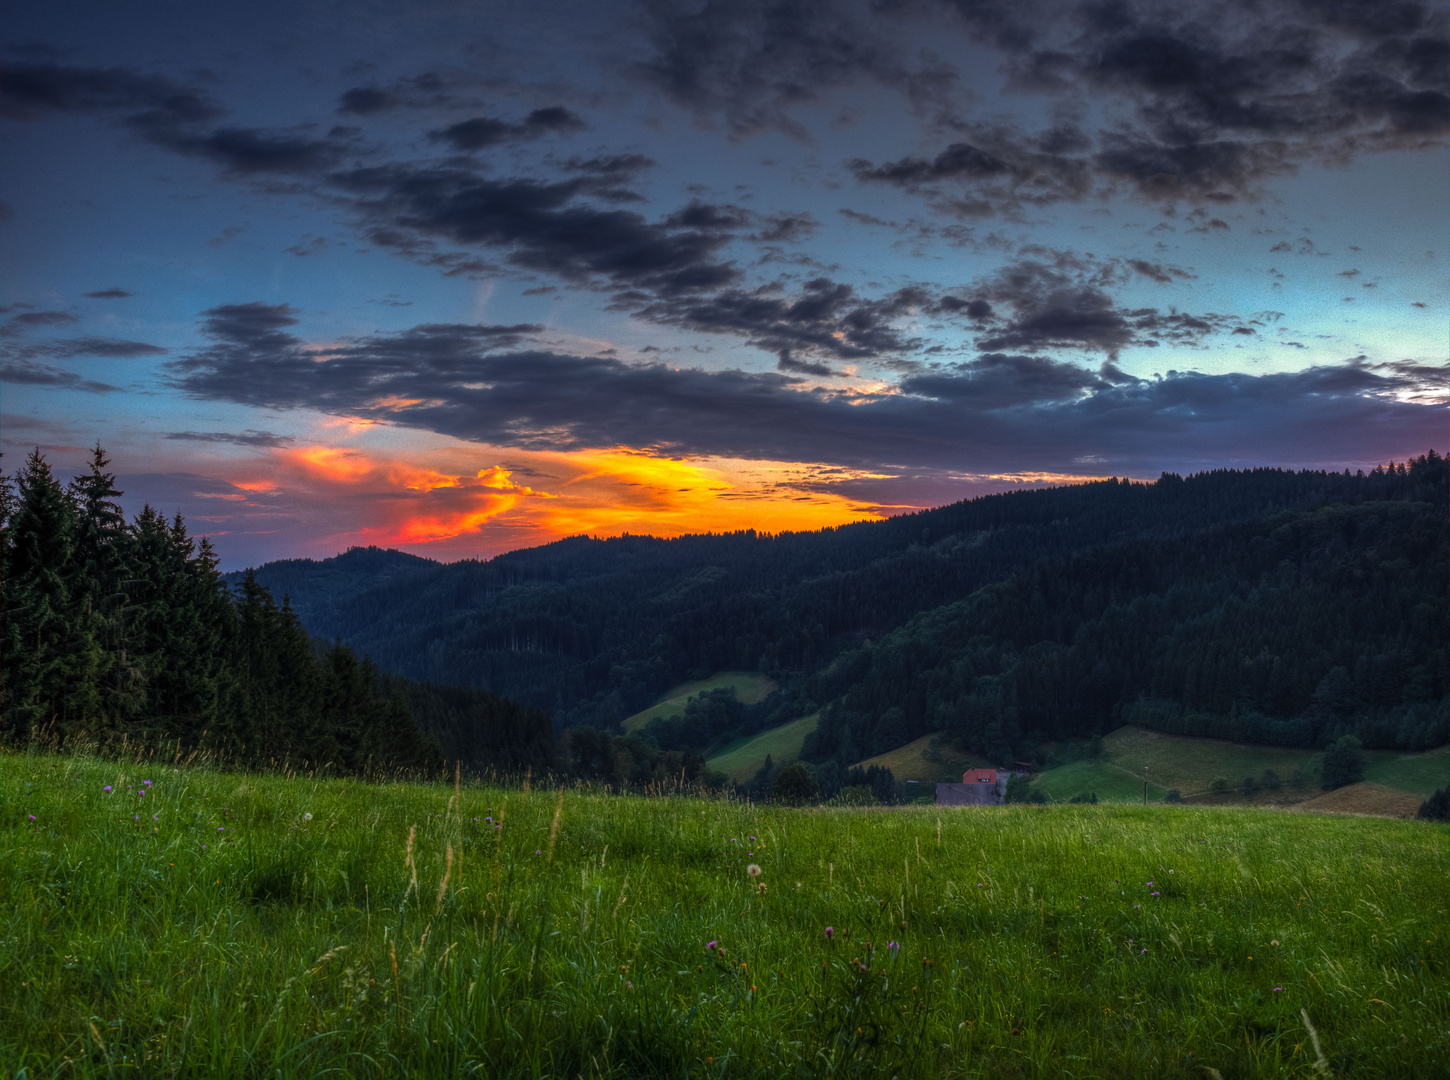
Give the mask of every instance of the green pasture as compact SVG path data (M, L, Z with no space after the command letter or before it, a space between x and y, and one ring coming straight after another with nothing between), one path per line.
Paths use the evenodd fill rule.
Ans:
M1242 809L1099 806L802 810L682 797L648 799L566 790L280 778L71 757L8 754L0 758L0 1057L4 1077L887 1077L1418 1078L1444 1076L1450 1056L1450 898L1444 825Z
M763 700L778 687L778 682L759 672L718 672L707 679L680 684L665 692L656 704L623 720L622 725L626 731L633 731L656 719L662 719L683 714L688 701L692 697L715 689L734 688L739 702L748 705L755 704Z
M900 781L917 781L924 785L934 785L939 782L960 782L961 776L968 768L996 767L985 758L956 750L949 742L943 742L933 754L931 743L939 735L929 734L888 752L876 755L859 763L860 767L865 768L875 765L891 769L894 778Z
M1290 805L1322 796L1319 777L1324 752L1267 746L1236 744L1221 740L1170 735L1126 726L1104 737L1102 757L1076 761L1036 774L1032 787L1054 802L1096 792L1100 800L1141 801L1146 764L1150 800L1161 799L1169 789L1177 788L1183 797L1226 803ZM1364 751L1367 781L1423 799L1439 787L1450 785L1450 747L1444 747L1411 756L1389 751ZM1261 778L1266 767L1275 770L1283 784L1277 791L1261 790L1251 797L1241 794L1244 777ZM1232 789L1224 796L1210 796L1213 780L1226 779ZM1296 767L1302 778L1296 785L1292 780Z
M818 725L819 712L730 743L717 754L707 760L707 768L726 774L732 781L743 782L753 777L765 763L766 756L770 756L774 765L780 766L797 759L806 736Z

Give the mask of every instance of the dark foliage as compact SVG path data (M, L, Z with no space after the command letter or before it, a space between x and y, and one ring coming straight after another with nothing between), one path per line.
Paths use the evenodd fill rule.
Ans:
M820 790L814 775L808 765L798 762L790 765L779 772L771 786L771 796L777 801L794 806L798 806L816 802L820 794Z
M1435 790L1431 797L1422 803L1417 814L1418 819L1434 821L1450 821L1450 788L1443 788Z
M13 743L36 735L62 745L84 737L107 743L121 740L211 751L239 764L292 764L351 774L399 769L430 770L441 768L440 737L453 757L475 768L492 765L509 771L552 764L552 730L546 715L482 691L420 685L379 671L342 644L318 651L285 599L281 606L251 572L229 589L207 540L193 541L179 515L169 522L147 505L131 523L124 520L105 454L97 445L88 471L64 490L36 450L15 477L2 483L4 591L3 738Z
M982 498L927 512L806 534L571 539L490 560L443 566L393 552L359 548L326 562L299 560L261 567L257 579L287 589L311 632L342 638L400 674L485 687L552 712L557 726L611 728L673 684L718 670L761 670L783 681L782 692L747 708L724 694L701 696L681 717L664 719L625 739L630 765L584 765L584 774L619 782L656 775L653 754L704 754L719 742L822 709L822 723L803 748L826 798L842 788L849 765L935 731L1006 766L1044 741L1101 747L1100 734L1127 722L1167 732L1317 748L1352 733L1367 746L1416 750L1447 742L1446 588L1447 462L1433 453L1358 475L1265 469L1164 476L1154 485L1116 481Z
M1364 780L1365 763L1361 750L1361 742L1354 735L1343 735L1328 748L1321 769L1322 789L1328 791Z

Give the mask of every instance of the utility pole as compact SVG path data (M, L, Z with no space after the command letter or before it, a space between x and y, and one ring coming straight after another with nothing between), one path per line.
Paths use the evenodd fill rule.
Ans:
M1147 806L1148 783L1147 772L1148 766L1145 765L1145 775L1143 793L1143 804Z

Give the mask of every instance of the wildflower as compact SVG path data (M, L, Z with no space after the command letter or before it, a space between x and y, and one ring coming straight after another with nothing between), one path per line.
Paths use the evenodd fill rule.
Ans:
M747 868L746 871L749 876L753 878L760 876L762 871L758 864L751 863Z
M1276 940L1272 940L1270 945L1277 947L1280 943Z
M1283 991L1283 987L1275 987L1274 989L1273 987L1273 992L1277 993Z
M149 780L144 780L143 785L148 787L153 783Z
M825 928L824 933L825 938L829 941L833 939L835 934L834 929L829 926Z
M537 855L541 854L541 851L536 849L535 853L533 854Z
M302 820L305 822L311 821L313 816L310 812L303 813Z
M1157 891L1153 891L1150 895L1154 896L1158 896L1161 894Z
M888 942L886 948L891 952L893 959L896 959L901 948L901 944L893 940Z
M627 980L626 979L625 985L627 989L632 989L632 982Z
M1137 904L1133 905L1134 909L1138 909L1141 908L1141 904Z
M36 820L36 816L32 814L28 815L30 820Z
M1140 955L1145 954L1148 950L1145 948L1141 950Z
M107 792L108 792L112 790L112 786L111 785L107 785L102 789Z

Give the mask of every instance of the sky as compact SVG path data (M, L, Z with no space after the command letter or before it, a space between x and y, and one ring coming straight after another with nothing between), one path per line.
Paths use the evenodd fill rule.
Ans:
M190 2L13 5L0 44L0 429L6 472L37 446L63 477L103 444L132 514L148 502L211 537L227 569L376 543L447 561L501 553L567 536L808 529L886 516L991 492L1088 480L1263 466L1352 470L1447 447L1449 43L1445 7L1416 0L1254 0L1176 4L1053 0L430 2Z

